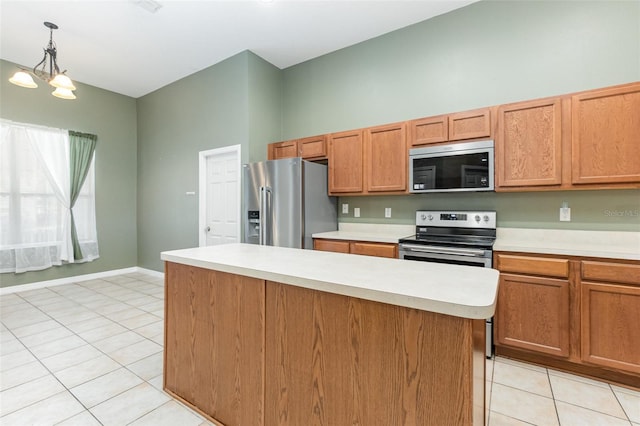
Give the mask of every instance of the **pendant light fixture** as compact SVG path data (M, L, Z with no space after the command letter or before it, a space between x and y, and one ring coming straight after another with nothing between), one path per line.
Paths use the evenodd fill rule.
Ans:
M61 72L57 63L57 49L52 37L53 31L59 27L55 24L50 22L44 22L44 24L50 31L50 39L46 48L44 48L44 57L31 71L22 69L14 74L9 80L12 83L21 87L30 88L35 88L39 86L34 82L33 77L34 76L44 81L56 88L52 93L53 96L64 99L77 99L73 92L76 88L70 78L65 75L66 70Z

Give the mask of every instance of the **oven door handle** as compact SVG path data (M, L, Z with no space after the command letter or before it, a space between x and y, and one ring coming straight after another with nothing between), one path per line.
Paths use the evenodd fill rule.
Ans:
M462 249L446 247L421 245L401 244L400 246L400 250L408 251L413 252L428 253L439 254L454 254L464 256L476 257L480 257L485 256L486 250L478 249Z

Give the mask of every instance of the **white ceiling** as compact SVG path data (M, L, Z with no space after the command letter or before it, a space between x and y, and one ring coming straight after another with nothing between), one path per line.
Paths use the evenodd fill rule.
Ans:
M245 50L249 50L282 69L467 5L478 0L320 0L275 0L269 3L258 0L158 0L162 7L153 14L136 4L141 0L112 0L108 1L74 0L60 1L0 0L0 58L31 68L43 58L42 48L48 43L49 31L42 23L49 20L61 27L52 34L58 50L58 64L74 80L133 97L139 97Z

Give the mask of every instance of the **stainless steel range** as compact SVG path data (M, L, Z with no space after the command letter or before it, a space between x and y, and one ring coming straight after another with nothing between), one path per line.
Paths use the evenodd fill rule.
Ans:
M416 211L416 235L399 240L399 258L409 260L481 267L492 267L493 246L496 236L496 211ZM487 339L486 354L489 358L492 353L492 319L487 319Z

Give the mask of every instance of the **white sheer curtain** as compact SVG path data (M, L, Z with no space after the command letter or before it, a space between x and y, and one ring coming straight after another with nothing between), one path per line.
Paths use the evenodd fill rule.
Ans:
M20 272L40 270L67 262L75 262L71 238L69 139L67 130L40 127L1 120L0 126L0 272ZM92 237L95 245L81 261L92 260L98 257L97 240L95 233L95 198L93 172L87 180L91 187L83 191L88 194L81 206L74 207L74 214L81 218L79 228L83 229L81 243ZM93 214L93 222L86 223L84 209Z

